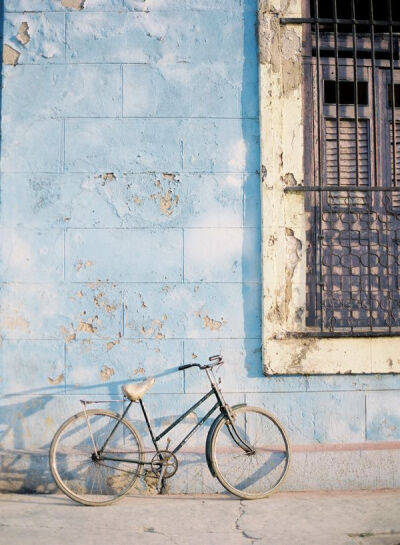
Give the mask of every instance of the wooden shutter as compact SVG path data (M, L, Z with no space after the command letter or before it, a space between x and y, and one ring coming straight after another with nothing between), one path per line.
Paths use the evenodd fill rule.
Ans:
M396 160L396 168L397 186L400 179L400 121L396 121L396 144L395 148ZM390 143L391 171L392 181L394 177L393 174L393 125L390 121Z
M357 184L357 167L356 138L355 122L354 119L341 119L339 137L340 177L339 184L344 186L351 185L370 185L369 126L369 121L366 119L359 119L358 132L358 157L359 179ZM338 145L337 138L336 119L325 119L325 185L338 185L337 147Z

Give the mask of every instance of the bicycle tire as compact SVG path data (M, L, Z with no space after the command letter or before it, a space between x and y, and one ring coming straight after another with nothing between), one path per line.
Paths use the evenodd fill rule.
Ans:
M247 454L244 449L236 443L230 430L231 426L228 417L223 417L216 425L210 441L210 447L209 458L215 475L224 488L238 497L245 499L262 499L275 492L283 482L288 472L290 461L290 446L285 430L273 415L261 408L246 406L231 408L233 421L240 438L255 449L255 454Z
M142 465L132 463L116 461L108 461L98 462L93 460L94 444L86 422L88 417L97 449L104 443L105 439L121 417L112 411L93 409L77 413L64 422L55 434L50 447L49 456L50 471L57 485L63 493L73 500L81 504L89 506L104 506L116 502L130 491L140 474ZM104 452L109 453L117 453L119 457L126 456L143 461L143 448L140 436L131 423L123 419L112 436Z

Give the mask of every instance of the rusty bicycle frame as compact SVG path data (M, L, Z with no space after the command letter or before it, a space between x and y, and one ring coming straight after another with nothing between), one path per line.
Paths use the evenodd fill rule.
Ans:
M180 366L179 371L194 367L205 370L211 385L211 389L199 400L160 433L155 436L142 400L138 399L155 451L155 455L161 460L156 464L161 468L157 488L160 492L169 458L174 456L187 442L193 435L219 407L222 416L216 418L215 423L223 416L229 419L228 430L235 443L249 455L254 454L254 448L242 439L236 429L230 406L226 402L219 386L220 381L215 378L213 368L224 363L221 356L213 356L209 358L210 364L203 365L197 364L188 364ZM195 409L200 406L212 395L216 397L217 401L213 406L189 432L172 451L168 450L170 440L168 440L167 449L160 449L158 443L163 437L180 423ZM113 461L136 464L142 466L149 466L153 468L154 460L148 461L137 459L122 458L104 453L106 447L116 430L134 402L130 402L104 442L101 447L97 448L90 426L89 418L86 412L86 404L94 402L81 400L84 408L87 423L93 444L94 450L92 457L94 462ZM212 424L206 443L206 455L208 467L213 475L214 473L211 463L209 450L210 436L214 428ZM176 466L175 473L177 469L177 459Z

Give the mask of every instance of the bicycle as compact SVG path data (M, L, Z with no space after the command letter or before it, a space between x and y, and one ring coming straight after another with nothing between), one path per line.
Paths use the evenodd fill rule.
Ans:
M248 406L244 403L232 406L227 405L220 388L221 379L216 378L213 368L224 363L220 355L208 358L210 363L203 365L195 363L179 366L179 371L194 367L205 371L212 387L204 396L155 437L142 400L143 396L153 385L156 379L150 378L140 383L133 383L122 386L124 397L129 403L121 415L112 411L100 409L87 409L87 404L96 402L81 400L84 410L65 421L55 434L50 447L49 458L51 473L58 487L69 497L79 503L90 506L111 504L129 492L146 467L157 477L157 491L161 493L165 480L174 476L179 466L176 454L213 413L219 408L220 412L211 425L207 436L205 449L208 468L226 490L243 499L259 499L267 497L281 485L289 469L290 451L288 438L283 428L273 415L261 408ZM169 439L166 449L159 449L158 442L187 416L206 401L213 394L217 401L173 450L169 450ZM155 450L151 460L146 460L141 438L134 426L125 418L133 402L139 402Z

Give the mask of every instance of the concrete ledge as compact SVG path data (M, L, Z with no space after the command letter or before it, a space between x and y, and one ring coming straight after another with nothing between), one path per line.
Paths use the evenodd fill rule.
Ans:
M359 444L327 444L293 445L292 461L287 478L282 486L282 490L290 491L313 490L343 490L400 488L400 442L371 442ZM0 492L41 493L53 493L57 491L49 470L47 450L30 451L22 449L0 451ZM206 463L204 453L198 452L184 452L178 456L179 464L178 472L168 483L168 492L177 494L181 493L188 494L199 493L203 494L220 493L224 491L217 480L211 476ZM135 493L154 494L155 484L150 477L142 480L135 489Z

